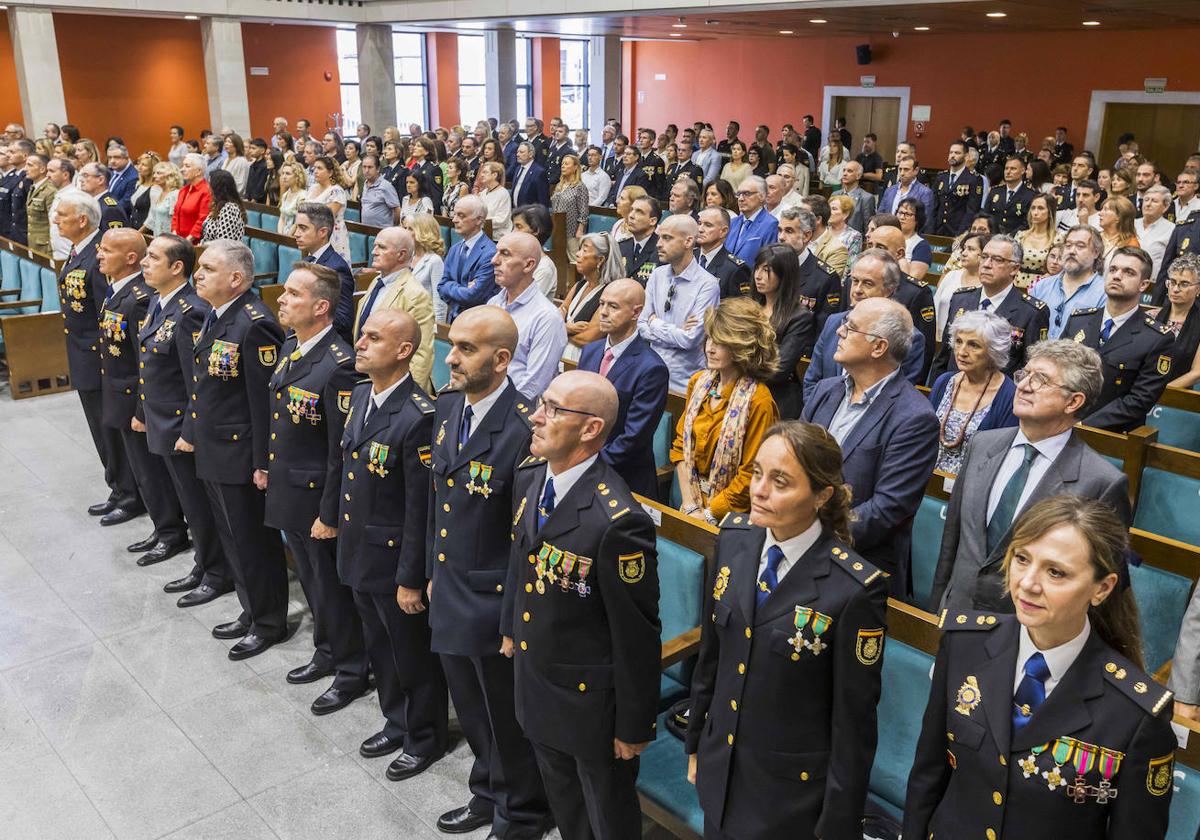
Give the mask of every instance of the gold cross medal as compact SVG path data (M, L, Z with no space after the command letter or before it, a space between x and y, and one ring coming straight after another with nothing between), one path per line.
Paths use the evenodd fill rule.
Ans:
M723 566L719 571L714 582L713 597L715 601L720 601L728 586L729 578L731 571L729 566Z
M828 630L834 620L830 616L814 611L811 628L815 637L810 641L806 642L806 646L814 656L819 655L827 646L821 639L822 634Z
M374 473L380 478L385 477L389 471L385 469L384 465L388 456L390 448L389 446L374 441L370 443L368 459L368 471Z
M1039 746L1033 747L1029 755L1018 761L1018 765L1021 769L1025 778L1027 779L1038 774L1037 758L1049 747L1049 742Z
M171 340L173 336L176 322L169 319L164 321L156 331L153 339L157 342L165 342Z
M810 608L798 605L795 607L794 624L796 631L794 635L786 640L793 645L795 652L792 656L793 660L798 659L800 653L806 646L806 640L803 638L802 631L808 624L814 615L814 611Z
M481 483L477 488L478 492L485 498L489 498L493 490L488 483L493 470L493 466L480 463L480 471Z
M1075 742L1068 738L1058 738L1051 751L1056 766L1047 771L1042 771L1041 776L1046 782L1049 790L1053 791L1068 784L1063 776L1061 770L1062 765L1069 761L1075 749Z
M480 476L481 467L481 463L477 461L471 461L469 468L470 479L466 486L469 495L473 495L477 492L481 492L479 485L475 484L475 479Z

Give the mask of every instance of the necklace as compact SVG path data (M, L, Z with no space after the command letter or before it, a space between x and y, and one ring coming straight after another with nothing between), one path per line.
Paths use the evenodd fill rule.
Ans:
M955 380L950 402L949 409L940 422L939 441L944 448L954 450L961 446L965 439L967 431L973 418L981 405L983 397L988 391L995 374L993 370L982 389L970 413L958 431L954 440L948 440L946 436L946 427L949 417L953 413L955 404L960 387L966 379L965 373L961 373Z

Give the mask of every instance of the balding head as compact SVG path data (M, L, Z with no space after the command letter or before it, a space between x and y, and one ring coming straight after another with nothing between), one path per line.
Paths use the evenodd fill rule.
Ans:
M356 357L356 370L369 376L377 392L389 387L408 373L411 359L420 345L420 328L413 316L402 309L381 309L372 313L363 326L360 336L355 345Z
M636 281L626 277L609 282L602 290L597 310L600 332L608 337L610 345L615 345L630 337L637 328L637 323L645 302L645 289Z
M669 216L658 225L658 236L657 249L659 261L673 266L676 272L683 270L691 259L692 250L695 245L698 231L698 223L689 215L680 214Z
M518 343L518 331L515 323L507 311L497 306L485 305L464 310L451 324L449 332L450 350L446 357L452 387L465 393L470 401L485 397L505 382L508 368Z
M576 370L563 373L553 380L542 396L541 405L531 418L534 428L530 449L532 454L546 458L552 471L557 474L580 463L601 450L616 421L619 405L617 391L608 380L596 373Z
M135 229L124 227L105 230L97 249L97 259L100 270L113 281L118 281L139 271L141 262L146 252L146 242L143 236Z
M879 226L869 233L867 239L870 246L883 248L897 259L904 259L906 248L904 235L899 228L888 226Z
M506 290L510 301L523 292L533 280L533 274L542 256L541 246L536 237L523 231L513 231L502 237L497 244L495 254L492 260L497 285Z
M410 231L401 226L386 227L377 234L373 248L371 266L384 277L410 266L414 248L414 239Z

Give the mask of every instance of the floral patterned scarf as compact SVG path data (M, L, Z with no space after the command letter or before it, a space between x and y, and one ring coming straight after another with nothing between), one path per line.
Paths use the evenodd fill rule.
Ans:
M751 400L759 384L751 377L741 377L735 384L727 402L707 476L708 494L702 492L700 476L695 465L694 422L719 377L716 371L706 371L696 382L685 411L683 447L685 468L694 498L703 500L706 506L708 500L722 491L730 482L739 468Z

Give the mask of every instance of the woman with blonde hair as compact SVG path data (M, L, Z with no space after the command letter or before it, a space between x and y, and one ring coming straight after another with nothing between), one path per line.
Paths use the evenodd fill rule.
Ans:
M130 226L135 229L141 229L148 218L153 200L152 190L154 185L153 178L154 169L161 162L161 158L156 152L150 151L144 153L137 158L135 165L138 175L138 180L130 199L132 210L129 218Z
M72 186L79 187L83 169L88 163L101 162L100 154L96 145L91 139L82 138L73 145L74 163L76 174Z
M329 245L349 264L352 260L349 244L348 231L345 224L345 209L348 199L347 187L348 183L341 165L331 156L323 155L315 159L313 166L314 182L308 191L306 200L326 204L333 214L335 222Z
M1029 204L1026 214L1027 226L1016 234L1016 241L1021 244L1023 257L1015 283L1020 289L1027 290L1038 279L1046 274L1046 260L1050 250L1058 238L1056 214L1056 202L1053 195L1040 192Z
M623 277L624 273L618 244L610 233L591 233L582 237L578 246L575 265L578 278L560 308L566 325L568 344L562 356L578 362L583 346L602 337L599 324L599 299L604 287L612 281Z
M827 146L821 152L818 172L822 185L831 189L837 189L841 187L841 174L846 161L846 153L842 143L840 134L836 131L830 133Z
M279 171L279 219L276 232L287 235L291 234L299 204L306 200L307 190L307 174L304 168L299 162L292 160L281 164Z
M862 249L863 238L861 233L849 225L848 221L853 215L855 200L849 195L842 194L829 197L830 215L828 225L829 229L847 249L848 259L847 265L852 266Z
M172 162L160 162L154 166L152 174L152 186L150 190L150 208L141 231L156 236L171 232L171 222L175 206L183 180L180 171Z
M618 195L615 204L615 208L618 218L617 222L612 227L611 232L618 243L633 236L626 227L626 219L634 201L647 197L648 193L643 187L635 185L625 187Z
M778 411L766 382L777 372L778 350L774 331L761 305L745 296L726 299L704 315L706 368L693 375L688 384L684 412L679 419L669 458L675 466L683 513L716 524L730 511L747 512L750 508L749 488L753 461L766 430L778 420Z
M581 180L582 168L578 155L568 153L562 157L560 180L553 190L550 200L552 213L565 213L565 228L567 232L566 247L567 258L571 262L575 261L579 251L580 241L587 232L589 209L589 201L587 188Z
M442 323L446 322L447 306L438 294L437 287L444 273L445 242L439 224L432 215L425 214L412 216L404 220L403 225L412 233L414 240L414 252L410 270L419 283L431 296L434 308L435 320Z
M1140 247L1135 225L1136 211L1133 203L1129 199L1117 196L1110 196L1104 203L1097 215L1103 243L1103 260L1104 264L1103 275L1107 276L1108 269L1113 255L1122 247Z

